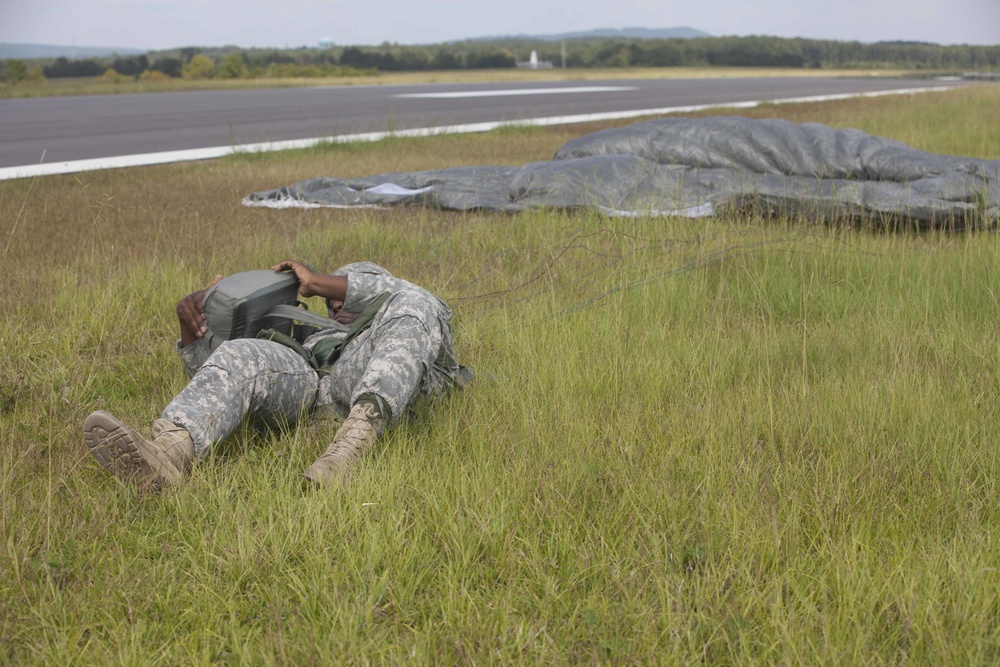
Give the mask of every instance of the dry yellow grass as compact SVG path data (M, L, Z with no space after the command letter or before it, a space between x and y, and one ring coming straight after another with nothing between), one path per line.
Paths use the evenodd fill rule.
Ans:
M620 79L681 79L704 78L764 78L787 77L896 77L904 74L904 70L843 70L737 67L668 67L654 68L636 67L631 68L563 69L556 68L549 70L503 70L469 71L381 73L373 83L388 84L448 83L465 83L507 81L582 81ZM360 80L353 83L364 83Z
M370 76L354 76L325 78L201 80L135 81L127 79L117 83L102 82L96 79L56 79L39 84L0 85L0 97L16 98L45 96L161 92L188 90L215 90L325 86L386 85L411 85L431 83L533 82L556 81L587 81L621 79L759 78L796 77L897 77L906 73L902 70L845 70L769 68L677 67L666 68L567 69L535 70L504 69L500 70L464 70L421 72L388 72Z

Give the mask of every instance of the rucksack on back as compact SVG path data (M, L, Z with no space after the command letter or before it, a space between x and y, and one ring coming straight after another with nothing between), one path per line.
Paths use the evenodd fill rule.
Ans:
M254 338L263 329L271 329L295 338L301 338L320 328L347 329L333 320L316 315L298 306L298 281L293 273L279 273L269 270L256 270L230 275L211 287L206 293L203 303L208 331L206 335L210 349L215 350L223 341L241 338ZM299 327L292 326L295 319L313 326Z

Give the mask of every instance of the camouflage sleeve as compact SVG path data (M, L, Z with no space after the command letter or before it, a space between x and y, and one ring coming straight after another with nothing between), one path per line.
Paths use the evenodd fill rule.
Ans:
M202 338L187 346L182 348L179 338L175 345L178 354L180 358L186 375L191 379L205 362L210 355L212 351L209 347L207 338Z
M392 294L408 291L427 292L421 288L405 280L387 276L364 273L347 273L348 287L344 307L345 312L360 313L377 298L386 291Z

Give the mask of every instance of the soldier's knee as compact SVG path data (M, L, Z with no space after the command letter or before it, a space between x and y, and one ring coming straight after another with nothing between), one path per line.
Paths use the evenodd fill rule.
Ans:
M260 353L260 341L253 339L235 339L222 342L206 363L224 369L238 369L244 367L248 360L256 358Z
M393 295L386 303L385 308L386 311L391 311L419 313L427 309L427 300L425 296L410 292L401 292Z
M236 339L224 341L216 350L231 354L245 353L259 347L261 342L260 340L249 338Z
M436 320L435 312L430 307L426 298L418 294L402 293L393 296L387 303L381 318L382 322L400 321L407 324L419 323L425 327L430 328Z

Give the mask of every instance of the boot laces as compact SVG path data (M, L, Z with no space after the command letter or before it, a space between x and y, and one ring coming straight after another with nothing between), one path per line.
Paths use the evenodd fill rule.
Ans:
M378 434L377 422L381 418L372 405L365 403L358 403L354 407L335 436L333 441L323 456L339 458L346 456L353 459L367 451L374 443Z

